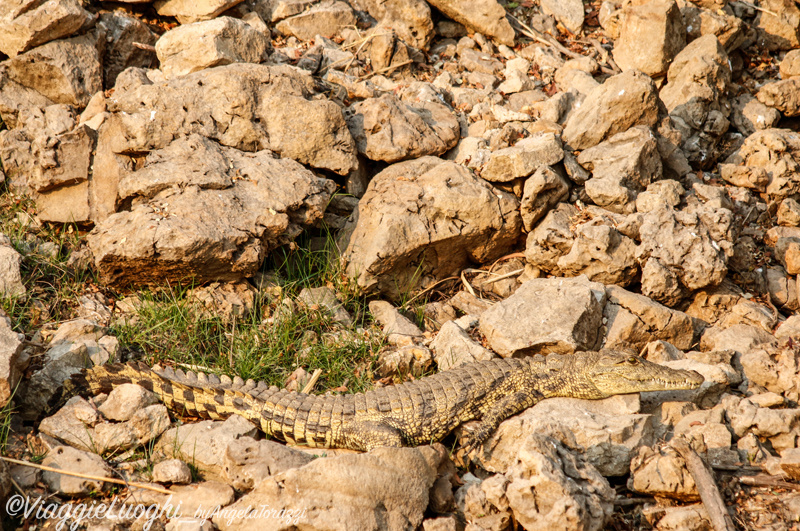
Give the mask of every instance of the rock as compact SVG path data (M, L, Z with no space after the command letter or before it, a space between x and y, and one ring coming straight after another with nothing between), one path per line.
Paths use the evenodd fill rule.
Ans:
M480 483L468 483L456 493L457 503L469 521L488 529L486 518L492 512L511 512L515 521L527 529L581 529L597 531L602 528L612 512L613 490L601 475L584 457L570 451L560 438L534 433L517 444L513 451L499 455L492 453L490 457L481 460L482 466L492 472L503 472ZM480 492L470 492L477 487Z
M658 98L654 83L648 76L636 71L628 71L611 77L589 93L581 104L569 114L563 133L564 142L572 149L581 150L594 146L616 134L621 133L637 125L653 126L658 120Z
M759 130L769 129L777 125L781 116L779 111L771 106L766 105L751 95L746 93L736 97L731 102L731 122L744 136L748 136Z
M541 7L543 13L551 15L573 34L578 34L582 28L584 20L584 7L583 2L576 0L542 0Z
M478 319L482 313L492 307L494 303L478 298L474 295L466 291L459 291L447 301L452 307L460 311L466 315L471 316Z
M527 262L547 272L554 274L558 273L558 260L572 249L575 237L572 231L572 224L579 219L579 210L568 203L561 203L551 210L539 224L527 235L525 256Z
M720 175L723 180L733 185L748 188L762 192L766 191L767 186L771 180L769 175L764 168L745 166L739 166L732 164L720 164Z
M112 471L98 455L82 451L66 446L57 446L51 450L42 462L43 465L61 470L100 477L112 477ZM85 478L64 475L56 472L44 471L43 480L53 492L70 496L83 496L104 490L106 484L101 481L90 480Z
M470 0L466 1L444 0L432 0L430 4L449 18L462 24L467 28L492 38L508 46L513 46L515 38L514 30L507 19L504 8L494 0Z
M791 479L796 480L800 479L800 448L789 449L784 450L781 455L781 461L780 465L783 470Z
M275 25L275 31L287 36L292 35L303 41L312 41L316 35L331 38L340 33L341 29L356 24L356 18L352 8L346 2L334 0L325 0L315 4L301 14L284 19Z
M303 467L286 471L265 479L251 492L241 498L228 509L234 511L260 507L268 508L283 525L314 529L328 529L399 530L419 527L429 500L428 493L436 478L436 468L430 447L416 448L378 448L366 454L349 454L316 459ZM214 524L222 530L255 530L263 528L263 521L257 519L227 520L222 514L213 518Z
M376 300L369 303L369 310L373 317L382 327L385 335L395 334L417 338L423 335L422 331L409 319L400 313L392 304L385 301Z
M731 78L731 69L727 54L714 35L706 35L691 42L677 55L669 68L667 76L668 82L660 91L660 96L669 113L673 123L682 136L681 146L689 161L706 166L714 162L716 145L728 128L729 105L724 95Z
M794 195L800 192L800 180L797 176L797 169L800 165L800 135L790 130L784 129L764 129L749 136L738 150L727 162L735 164L742 164L750 171L759 171L750 168L763 168L770 180L766 187L766 193L769 201L781 200Z
M257 440L245 436L232 441L226 446L223 461L225 478L228 483L238 490L250 490L267 478L305 465L315 459L310 453L304 452L273 441Z
M422 527L423 531L457 531L457 519L453 516L442 516L444 517L433 518L429 518L423 521Z
M431 345L439 371L447 370L465 364L480 361L486 361L496 357L493 353L472 339L468 333L470 327L462 327L462 318L457 321L449 321L443 324Z
M98 411L107 419L118 421L128 421L138 411L146 407L157 403L158 399L154 393L136 384L123 384L111 390L105 401L98 407Z
M94 432L94 426L102 420L94 406L81 397L77 396L72 398L60 409L53 415L42 419L38 431L79 449L97 453L98 449L93 440Z
M249 282L244 281L221 284L216 281L204 287L189 289L186 294L186 301L195 306L200 315L208 317L219 317L224 321L230 323L236 320L248 319L254 309L258 292Z
M703 408L710 408L717 404L721 396L729 390L731 386L735 386L741 383L741 376L729 363L706 363L693 359L682 359L680 360L662 362L668 367L681 370L694 370L698 372L704 377L704 381L698 389L682 391L663 391L642 393L641 397L645 408L660 403L674 401L683 401L692 402Z
M699 531L711 531L713 528L704 504L694 504L694 505L675 507L663 507L659 506L649 509L643 511L648 521L657 521L655 529L658 531L677 531L685 529L691 529Z
M785 449L796 447L796 442L800 434L800 409L777 409L761 408L754 404L747 398L739 400L737 396L725 406L726 417L730 420L730 426L735 435L740 438L747 433L752 433L763 440L765 438L770 439L773 448L779 452Z
M779 65L779 71L782 79L787 79L800 76L800 50L791 50L786 53Z
M693 320L685 313L668 308L644 296L627 291L617 286L611 285L604 287L608 298L603 311L604 321L607 328L605 346L627 345L632 346L639 350L651 341L660 339L670 343L679 349L686 350L694 344L695 333Z
M50 42L10 59L6 62L7 74L12 80L21 85L35 90L53 102L83 107L87 104L91 96L102 89L103 75L100 55L96 46L98 35L91 33L83 36Z
M636 245L632 239L622 234L601 217L597 217L587 222L578 224L574 231L574 240L568 253L557 259L557 270L560 275L567 276L585 275L592 281L607 284L627 285L633 281L639 271L635 257Z
M431 11L429 5L421 0L410 1L402 0L385 1L373 0L359 0L352 5L361 5L377 22L377 26L393 28L397 33L398 37L413 47L423 50L427 50L434 35L434 27L431 17Z
M377 98L372 98L356 103L351 107L347 122L359 152L372 160L392 162L429 155L440 155L455 146L459 139L460 127L454 114L448 106L434 101L424 100L411 105L405 103L393 95L386 94Z
M706 328L702 336L700 346L701 350L706 351L712 351L733 350L741 354L754 349L763 348L777 348L777 341L771 334L756 326L743 324L738 324L723 329L716 327Z
M559 433L574 433L574 441L566 442L567 446L577 451L604 476L622 476L628 473L631 459L642 445L649 445L654 442L653 431L649 415L639 414L638 396L633 395L621 395L598 401L565 398L548 399L503 422L498 429L495 436L486 443L483 455L489 454L488 462L512 460L526 440L538 434L546 434L557 438Z
M431 351L425 347L411 344L395 347L390 346L383 349L378 353L378 363L377 372L382 378L398 375L404 375L409 374L415 377L421 377L428 371L433 361L433 357Z
M770 50L790 50L800 46L800 39L798 35L798 27L800 27L800 10L792 3L781 0L765 0L759 6L766 10L757 13L754 25L758 31L758 44Z
M14 394L21 378L21 367L18 366L23 347L24 335L13 331L10 319L0 312L0 409L4 408Z
M596 350L601 340L600 329L602 318L602 308L606 301L605 289L602 284L591 282L584 275L574 278L554 278L530 280L522 284L512 296L496 304L480 316L480 330L493 350L503 357L516 357L546 352L567 353L584 350Z
M566 179L558 172L548 166L540 166L538 170L525 181L522 198L520 204L520 210L525 230L530 231L536 222L540 219L554 206L567 196L569 192L569 185Z
M637 5L630 5L622 11L619 33L614 48L614 59L623 71L635 69L651 76L659 75L665 72L673 59L686 45L686 32L680 10L674 0L660 0Z
M777 213L777 222L779 226L796 227L800 226L800 203L791 198L786 198L779 205Z
M688 42L706 35L715 35L726 51L730 53L741 47L750 37L749 32L745 30L746 26L741 19L734 14L730 8L721 8L717 6L706 7L697 5L693 3L684 2L680 5Z
M144 445L153 440L165 431L170 426L170 420L165 406L161 404L155 404L136 411L127 422L119 423L100 423L95 426L92 438L92 443L95 450L101 454L109 451L119 452Z
M684 210L677 211L667 207L661 207L645 214L640 230L641 245L636 253L641 264L650 259L655 259L665 268L673 272L683 287L693 290L720 283L727 272L727 257L720 243L710 235L709 227L697 213L691 213ZM648 293L648 286L642 285L643 293Z
M344 175L357 167L355 144L347 128L341 109L331 101L313 100L313 81L310 77L288 67L237 63L208 69L177 78L115 92L115 98L108 101L108 111L115 116L107 127L109 150L116 154L151 151L167 147L173 140L195 133L217 141L222 145L250 151L268 149L315 168L322 168ZM99 144L103 143L104 129L100 128ZM170 112L158 112L153 109L170 109Z
M662 167L656 138L648 126L636 126L623 133L619 133L591 148L585 150L576 159L583 167L592 172L592 177L585 184L587 194L598 205L613 211L623 213L630 213L636 210L635 202L638 192L644 191L651 182L661 179Z
M252 154L221 146L203 137L193 135L174 142L164 149L151 152L140 170L125 174L119 184L119 194L125 198L143 198L130 210L112 215L96 226L88 239L97 267L107 283L121 285L157 283L185 280L189 276L195 276L197 282L238 280L253 275L260 266L267 252L297 235L303 226L313 225L320 220L334 187L332 181L318 177L294 161L285 158L277 159L269 150ZM202 202L204 209L195 208ZM238 306L233 299L229 304Z
M800 335L800 316L796 315L790 317L779 326L775 333L775 337L779 339L797 337Z
M505 94L514 94L533 90L537 87L535 83L527 74L530 68L530 62L523 58L519 57L507 61L504 73L505 81L498 86L497 90Z
M16 2L0 9L0 52L12 57L38 46L60 38L72 35L81 28L89 25L93 18L92 14L86 11L78 0L62 0L54 2Z
M10 298L15 297L25 297L27 290L22 281L20 270L20 266L22 261L22 257L11 244L11 240L5 235L0 232L0 295Z
M2 114L4 123L10 128L20 126L18 119L20 112L43 108L54 104L54 102L33 89L24 86L12 80L4 67L0 67L0 110ZM2 153L6 149L0 145L0 154L4 163L4 168L7 174L8 153ZM0 132L0 137L5 144L5 136L13 133L7 130Z
M159 483L167 483L184 484L191 483L192 479L191 471L188 465L184 462L178 459L167 459L154 465L152 471L152 481Z
M742 352L738 358L737 364L747 382L778 394L795 392L800 391L798 384L798 373L800 373L800 366L790 350L786 349L778 350L763 346L759 348L753 348Z
M660 445L655 448L645 446L640 448L638 453L630 463L631 476L628 487L632 490L642 494L686 501L695 501L699 499L696 485L692 476L687 469L684 459L671 447L667 445Z
M308 309L321 311L330 315L334 322L349 326L352 324L352 318L339 300L334 290L325 286L314 288L304 288L297 297L297 301L302 304Z
M394 164L374 177L359 204L358 220L343 256L346 262L346 272L365 292L381 292L394 299L402 292L454 274L471 261L482 263L499 257L518 237L521 226L516 197L496 189L457 164L432 157L422 158ZM465 204L464 197L474 198ZM427 222L436 219L435 225Z
M253 437L257 431L255 426L239 415L234 415L224 421L212 421L208 420L169 429L160 437L154 448L154 454L169 458L176 458L193 463L206 479L225 479L225 469L226 449L236 440L242 437Z
M779 307L790 311L798 309L797 289L794 279L787 276L787 272L781 265L765 268L765 277L769 294L772 301Z
M494 151L491 155L488 162L481 172L481 177L492 182L509 182L521 177L529 176L540 168L554 165L563 159L564 155L560 140L552 133L539 133L528 138L521 140L514 146Z
M137 43L151 46L155 45L158 37L145 22L120 10L100 14L98 22L107 28L105 53L103 59L104 82L103 86L107 88L114 87L118 76L121 72L130 67L147 69L155 66L157 58L155 53L151 50L146 50L133 44Z
M798 97L798 91L800 91L800 80L796 79L788 79L767 83L761 87L756 95L758 101L769 107L773 108L779 111L786 117L791 117L800 115L800 97Z
M269 37L244 21L225 16L207 21L179 26L163 34L156 44L156 52L161 65L161 69L167 79L192 73L206 68L240 62L259 63L265 61L271 50Z
M155 7L158 13L163 16L175 17L180 24L189 24L195 22L214 19L223 12L233 7L242 2L242 0L204 0L200 1L188 0L156 0Z
M155 505L167 509L172 508L181 515L195 515L194 524L201 523L215 514L224 514L225 507L230 505L235 499L234 491L230 486L214 480L195 483L188 485L174 485L168 489L170 494L159 493L149 490L132 488L129 496L125 501L130 504L142 504L146 506L151 506ZM253 518L249 520L261 521L263 526L264 520ZM182 525L178 528L182 530L190 527ZM230 519L238 523L240 519ZM206 530L200 527L201 531Z

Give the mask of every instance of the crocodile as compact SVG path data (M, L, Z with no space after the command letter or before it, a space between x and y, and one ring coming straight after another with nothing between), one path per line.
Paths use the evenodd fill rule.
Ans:
M479 424L467 438L466 449L469 453L485 442L502 421L549 397L570 397L586 399L602 399L613 395L652 391L692 389L699 387L705 379L697 372L673 369L650 362L639 356L612 350L541 357L498 359L467 364L413 381L360 393L333 395L308 395L237 378L148 366L140 362L118 363L93 367L73 378L73 385L84 392L101 393L125 383L137 384L155 393L171 411L201 418L224 419L235 413L248 419L268 435L291 444L302 444L318 448L344 448L365 451L378 447L414 446L440 441L462 423L479 419Z

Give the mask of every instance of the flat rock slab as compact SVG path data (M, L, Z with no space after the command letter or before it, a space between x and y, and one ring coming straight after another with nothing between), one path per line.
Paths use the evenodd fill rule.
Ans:
M512 194L496 189L458 164L433 157L424 157L394 164L374 177L359 204L358 219L343 256L347 264L346 272L366 292L381 292L394 299L402 292L455 274L471 262L482 263L501 256L518 237L521 227L518 201Z
M249 153L221 146L199 135L191 135L149 154L142 169L124 175L119 184L119 196L128 199L137 199L135 208L112 215L98 224L88 239L97 266L106 282L118 285L158 283L196 278L199 282L236 280L253 275L269 251L297 235L304 228L321 220L327 203L335 188L333 181L318 177L294 160L277 158L269 151Z
M264 507L275 516L256 519L227 520L224 516L215 516L212 522L223 531L262 531L267 521L270 529L349 530L398 530L415 529L419 527L429 502L429 491L437 476L433 449L429 447L415 448L378 448L366 454L349 454L317 459L300 468L290 470L265 479L251 492L229 507L233 511Z
M92 20L93 15L85 10L78 0L59 0L52 2L42 2L35 8L21 12L13 7L29 7L30 2L8 2L9 6L0 8L0 52L13 57L32 48L63 37L71 35Z
M533 279L522 284L512 296L496 304L480 316L480 330L493 350L503 357L516 357L540 353L571 353L584 350L596 350L602 338L601 328L606 294L603 284L589 281L584 275L572 278Z
M493 38L503 45L514 46L515 34L510 22L506 18L505 9L495 0L433 0L429 3L448 17L479 33Z

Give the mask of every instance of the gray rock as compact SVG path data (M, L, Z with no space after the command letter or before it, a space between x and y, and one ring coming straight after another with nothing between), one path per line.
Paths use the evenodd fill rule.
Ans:
M163 16L174 17L182 24L189 24L195 22L214 19L223 12L233 7L242 2L241 0L159 0L155 2L155 7L158 13Z
M567 197L569 193L569 184L566 178L549 166L540 166L538 170L525 181L522 198L520 204L520 210L525 230L530 231L539 220L546 215L551 208Z
M346 2L335 0L324 0L313 5L302 13L282 20L275 25L275 30L282 35L293 36L303 41L311 41L318 35L331 38L339 34L342 29L356 24L356 17L350 5Z
M487 458L480 459L481 465L488 470L499 474L480 483L467 483L456 495L457 503L470 521L484 528L489 527L485 517L494 513L512 513L515 521L527 529L580 529L596 531L602 529L611 514L614 491L598 471L585 458L570 451L564 441L568 434L562 434L556 437L533 433L516 443L516 447L506 452L494 452ZM477 487L481 492L469 492Z
M105 401L98 407L98 411L106 418L110 420L121 421L129 421L136 412L146 407L157 403L158 399L154 393L136 384L123 384L112 389Z
M155 45L161 69L167 79L198 71L205 68L241 62L260 63L266 59L272 48L268 36L244 21L225 16L212 20L179 26L163 34L158 40Z
M334 187L333 182L316 176L296 162L285 158L279 159L268 150L252 154L221 146L203 137L193 135L174 142L164 149L151 152L140 171L125 173L119 185L119 196L126 198L141 198L131 210L112 215L97 225L88 239L97 267L105 281L112 284L161 283L167 280L178 281L189 275L195 276L198 282L238 280L255 273L268 251L296 236L303 226L313 225L320 221ZM204 204L204 209L197 209L197 204Z
M40 413L46 409L50 401L61 387L64 381L80 371L93 365L86 342L82 341L64 341L50 348L44 355L43 367L34 373L24 386L20 395L21 414L24 418L33 419L38 417Z
M766 105L751 95L746 93L731 100L731 122L744 136L748 136L759 130L769 129L775 126L780 119L781 115L779 111L771 106Z
M93 32L83 36L50 42L8 60L5 64L8 68L7 74L14 82L37 91L55 103L62 103L84 108L92 95L102 90L103 75L100 55L95 43L102 34Z
M393 95L386 94L377 98L370 98L352 105L347 121L359 152L370 159L391 162L420 157L426 155L440 155L457 145L460 133L460 126L456 117L448 106L434 101L419 101L412 105L405 103Z
M574 232L574 240L568 253L557 259L558 273L564 276L586 275L592 281L607 284L617 284L623 286L630 284L639 272L635 256L636 246L633 240L622 234L605 220L599 217L576 226Z
M344 175L357 167L356 150L340 108L332 101L312 100L314 85L311 77L289 67L238 63L209 69L178 78L134 87L124 92L116 91L114 100L108 100L108 110L118 122L108 128L110 149L114 153L146 152L167 147L174 139L196 133L217 141L222 145L250 151L268 149L316 168L323 168ZM170 109L170 112L158 112L153 109ZM99 143L103 141L103 131L101 127Z
M728 128L729 103L725 97L726 90L731 78L731 69L726 52L714 35L706 35L691 42L676 56L668 71L668 83L660 90L660 96L666 107L675 126L683 136L681 146L689 161L705 166L714 162L716 145Z
M423 157L418 159L394 164L374 177L359 204L358 218L343 257L347 263L346 272L364 291L385 293L390 299L397 298L400 293L454 274L471 261L482 263L499 257L518 237L521 226L517 200L512 194L498 190L457 164L432 157ZM475 199L464 201L465 196Z
M258 290L246 281L222 283L213 282L207 286L192 289L187 292L186 297L187 302L195 305L201 315L212 317L220 317L226 322L231 323L235 320L247 319L252 314L258 294Z
M61 0L53 3L17 2L10 3L0 9L0 52L12 57L35 47L60 38L70 36L92 21L94 15L84 10L79 0Z
M605 346L632 346L639 350L652 340L664 340L683 350L690 348L695 342L694 320L684 313L664 306L644 296L627 291L617 286L609 285L605 289L608 298L603 311L604 319L607 329Z
M584 20L584 6L582 1L574 0L542 0L541 7L543 12L552 16L573 34L578 34L582 28Z
M241 416L234 415L224 421L212 421L208 420L176 427L167 430L159 439L154 448L154 454L166 458L176 458L193 464L208 479L226 480L225 469L227 447L240 437L253 437L257 430L255 426Z
M622 11L619 32L614 48L614 59L623 71L634 69L641 71L651 76L659 75L665 72L673 59L686 44L686 33L680 9L674 0L659 0L638 5L630 5Z
M20 356L22 352L24 335L13 331L10 319L0 312L0 408L3 408L8 403L15 392L18 384L22 375L19 365Z
M589 148L614 135L626 131L636 125L654 126L658 118L658 97L654 83L646 74L632 70L611 77L587 95L585 100L569 114L563 133L563 139L570 148L579 150Z
M385 335L396 334L413 337L422 337L423 333L413 322L399 312L392 304L385 301L376 300L369 303L369 310L375 319L382 327Z
M315 459L310 453L304 452L273 441L261 440L255 440L249 437L244 436L230 442L225 448L223 462L225 478L228 483L238 490L250 490L267 478L305 465Z
M640 230L641 243L637 251L637 257L642 264L651 259L655 259L665 268L672 271L685 288L693 290L720 283L727 273L727 258L723 241L713 238L710 232L711 228L698 213L692 213L685 210L677 211L669 207L663 206L645 214ZM648 286L643 286L643 292L648 293ZM657 294L660 290L654 289L652 293Z
M22 257L11 244L11 240L5 235L0 233L0 293L4 297L23 297L28 292L21 279L20 266Z
M332 318L334 322L350 326L352 323L352 318L337 297L336 292L332 289L325 286L314 288L304 288L297 297L297 301L310 310L318 310L329 314Z
M218 481L211 480L185 485L174 485L168 489L170 494L154 492L149 490L132 488L129 496L124 502L131 504L143 504L147 506L156 505L160 507L171 508L179 507L181 515L191 516L198 515L195 522L199 521L201 516L211 516L215 510L219 512L234 501L235 495L234 491L230 486ZM261 526L265 525L263 519L252 518L248 521L261 522ZM230 519L238 524L242 520L236 519ZM184 529L183 525L178 529Z
M192 475L189 466L184 462L178 459L167 459L154 465L152 471L152 481L159 483L167 483L186 484L192 482Z
M488 162L481 172L481 177L491 182L509 182L521 177L529 176L540 168L554 165L563 159L564 153L560 140L552 133L539 133L528 138L521 140L514 146L495 151L491 155Z
M629 489L639 493L684 501L697 501L699 497L694 479L687 469L684 459L671 447L667 445L660 445L655 448L649 447L642 447L632 461L630 466L631 476L629 483Z
M136 411L127 422L117 423L101 423L94 426L92 444L98 453L113 452L119 452L145 445L163 433L170 426L170 420L166 407L161 404L155 404Z
M0 112L3 116L4 123L10 128L19 127L19 114L24 111L39 109L55 104L53 101L33 89L24 86L14 81L8 76L6 68L0 67L0 71L4 75L0 75ZM7 136L19 132L7 129L0 132L0 155L4 163L4 171L8 177L13 177L8 172L8 165L9 158L6 152Z
M465 1L449 0L432 0L430 4L449 18L476 32L490 37L507 46L513 46L515 39L514 31L510 23L506 18L504 8L494 0L469 0Z
M549 352L562 353L597 349L602 338L600 332L603 307L606 301L606 291L604 285L589 281L584 275L574 278L554 278L530 280L521 285L511 297L497 303L480 316L480 330L493 350L503 357L509 357Z
M121 72L130 67L147 69L156 65L157 58L153 50L146 50L133 44L137 43L151 46L155 45L158 37L145 22L136 17L121 10L117 10L100 14L98 22L107 28L105 53L103 59L104 87L109 88L115 86L117 78Z
M662 175L662 166L655 135L648 126L636 126L625 132L619 133L594 147L584 150L576 159L583 167L592 172L592 178L585 182L586 193L596 204L615 212L630 213L636 210L636 198L639 192L644 191L651 182L659 180Z
M461 326L460 322L450 321L444 323L431 345L439 371L447 370L463 364L489 360L495 358L495 354L490 351L472 339L469 335L467 330Z
M340 530L354 529L371 530L384 529L388 530L415 529L421 524L429 499L429 491L435 480L437 465L430 447L415 448L378 448L366 454L349 454L317 459L302 467L283 472L264 480L252 491L230 506L230 510L240 510L255 507L266 507L276 515L271 524L276 529L302 528ZM251 519L231 521L220 515L213 518L214 524L222 530L259 530L263 528L263 520Z
M42 462L44 466L66 471L100 477L112 477L112 472L103 460L97 455L79 450L66 446L57 446L51 450ZM102 491L108 485L104 482L60 474L56 472L45 471L42 478L52 492L69 496L85 496L92 492Z
M352 5L360 6L365 10L377 21L378 26L393 28L399 38L414 47L423 50L427 50L434 35L434 27L431 17L431 11L429 5L421 0L410 1L406 0L392 0L388 1L370 0L358 0Z
M81 397L76 396L72 398L60 409L53 415L42 419L39 428L40 432L76 448L96 453L99 451L93 440L94 428L101 420L94 406Z

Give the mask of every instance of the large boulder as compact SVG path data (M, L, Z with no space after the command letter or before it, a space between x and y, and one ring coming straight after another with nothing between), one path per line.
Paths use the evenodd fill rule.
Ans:
M512 194L496 189L458 164L433 157L421 158L392 165L374 177L359 204L358 218L343 255L347 273L366 292L381 292L394 299L408 290L454 274L471 262L482 263L496 258L506 251L519 235L521 226L517 200Z

